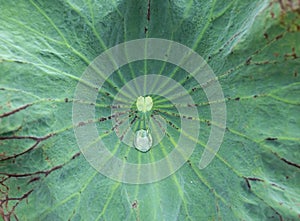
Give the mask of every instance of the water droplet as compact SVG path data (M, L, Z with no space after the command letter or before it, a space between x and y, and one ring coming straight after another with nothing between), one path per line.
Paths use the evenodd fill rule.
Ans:
M149 131L148 131L141 129L136 132L134 141L134 145L136 148L137 149L142 152L146 152L151 148L152 144L152 137Z

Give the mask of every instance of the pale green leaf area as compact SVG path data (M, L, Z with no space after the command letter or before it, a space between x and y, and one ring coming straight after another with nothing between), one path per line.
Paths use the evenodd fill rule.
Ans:
M208 221L224 220L291 221L300 219L300 21L300 7L298 1L252 0L169 0L41 0L0 0L0 216L2 220L39 221L94 220L119 221L171 221L175 220ZM72 125L72 99L77 83L90 62L107 49L120 43L139 38L161 38L176 41L193 49L206 60L213 70L222 88L226 100L227 116L227 129L219 152L208 167L200 171L198 165L210 132L211 122L210 109L204 93L192 78L187 79L185 73L171 65L156 61L145 61L135 62L121 68L118 73L114 73L99 93L96 108L96 117L108 117L111 113L108 107L120 88L128 81L137 76L152 73L168 76L179 82L188 90L197 104L201 128L196 149L188 161L171 176L158 182L140 185L126 184L114 181L100 174L85 160L78 147ZM109 119L97 124L100 136L106 133L103 139L116 156L130 162L150 162L163 158L171 150L180 130L180 119L168 102L158 104L160 96L153 96L153 106L151 111L159 111L166 121L167 136L155 147L144 153L120 143L112 131L106 131L112 125Z

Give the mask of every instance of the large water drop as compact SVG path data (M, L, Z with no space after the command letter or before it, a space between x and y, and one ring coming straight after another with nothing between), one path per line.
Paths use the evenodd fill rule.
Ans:
M135 148L142 152L146 152L151 149L152 143L152 137L149 131L147 131L143 129L139 130L138 130L135 135L134 144Z

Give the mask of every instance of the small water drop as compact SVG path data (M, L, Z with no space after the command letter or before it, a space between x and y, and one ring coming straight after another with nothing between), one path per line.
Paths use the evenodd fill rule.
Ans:
M140 130L138 130L135 135L134 144L135 148L142 152L146 152L151 149L152 143L152 137L149 131L142 129Z

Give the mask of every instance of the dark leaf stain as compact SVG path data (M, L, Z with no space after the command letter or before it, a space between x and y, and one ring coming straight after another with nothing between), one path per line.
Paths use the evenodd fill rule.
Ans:
M122 106L120 105L111 105L111 108L120 108Z
M249 180L246 178L244 178L246 182L247 187L250 189L251 189L251 186Z
M271 184L271 185L283 190L284 190L286 189L274 183Z
M148 0L148 4L147 13L147 20L150 21L151 13L151 0Z
M3 219L5 221L10 221L11 219L12 214L14 218L17 221L19 220L15 213L15 209L22 200L27 200L28 197L33 191L33 189L29 191L22 196L20 197L10 197L6 196L6 198L2 200L1 198L0 203L0 215ZM8 202L11 201L17 201L12 207L8 214L4 214L3 208L2 205L4 204L7 209L8 205ZM29 203L27 201L25 202Z
M17 60L16 60L13 62L21 64L25 64L25 62Z
M251 186L250 181L253 181L264 182L264 180L259 178L253 177L243 177L246 183L247 187L251 190Z
M54 171L59 169L63 167L63 165L60 165L56 166L51 169L47 171L45 171L45 175L46 177L51 173Z
M243 177L243 178L248 180L249 181L255 181L264 182L264 180L260 178L254 177Z
M284 54L286 55L283 57L287 58L291 57L291 58L295 59L299 58L298 57L295 51L295 48L292 48L292 53L288 54Z
M14 139L29 139L37 141L31 146L31 147L27 149L22 152L0 159L2 161L13 159L13 160L18 157L27 153L31 151L37 147L39 143L53 136L55 134L50 134L48 135L43 137L25 136L14 136L4 137L0 137L0 140L4 140L9 139L9 140Z
M27 104L25 105L20 107L16 109L6 113L0 115L0 118L3 118L18 112L27 108L31 106L33 104Z
M40 177L35 177L31 179L27 182L27 184L40 180Z
M0 199L0 216L5 219L3 220L9 221L12 214L14 216L15 220L19 220L15 214L14 211L15 209L22 200L26 200L27 204L28 202L28 197L33 191L33 189L32 189L20 197L9 197L6 193L6 195L5 199ZM55 171L61 168L65 165L65 163L60 165L59 165L52 168L48 170L34 172L30 173L18 174L14 174L2 172L0 172L0 176L4 177L1 182L2 186L6 186L3 182L8 179L12 177L15 178L21 178L25 177L32 178L26 183L29 184L35 182L41 179L41 177L36 175L42 174L46 177L47 176L54 171ZM2 206L3 204L7 206L9 202L10 201L18 201L12 207L12 209L7 213L9 214L4 214ZM46 136L41 138L35 137L26 137L26 139L43 140L48 138L52 136L54 134L50 134ZM17 190L20 191L20 186L17 186ZM76 153L73 157L77 155ZM22 139L20 138L18 137L18 139ZM8 188L7 191L9 190Z
M282 10L285 10L285 7L282 1L283 0L278 0L279 3Z
M283 34L279 34L281 35L276 36L275 39L278 40L282 38L283 36Z
M68 101L68 98L65 98L65 102L68 103L69 99Z
M300 165L292 162L284 158L281 158L281 160L289 165L296 167L300 169Z
M81 153L80 152L76 153L75 155L73 155L71 159L73 160L74 159L78 157L78 155L79 157Z
M101 122L107 120L107 118L105 117L101 117L99 120L99 122Z
M136 116L135 115L133 119L130 123L131 125L135 122L138 117Z
M282 9L282 14L285 14L290 11L294 12L298 14L300 14L300 1L298 0L298 3L297 0L278 0L278 1L280 5L281 11Z
M278 140L278 138L273 137L269 137L264 140L273 141Z
M187 160L188 165L191 166L192 166L191 161L189 160Z
M240 99L240 97L235 98L236 101L239 101Z
M168 121L169 125L175 129L179 130L179 128L174 125L176 124L174 124L170 121Z
M85 122L79 122L78 126L80 127L85 125Z
M138 203L136 199L134 202L133 200L133 203L131 205L133 209L136 209L138 207Z
M252 58L253 57L249 57L246 61L246 65L250 65Z

